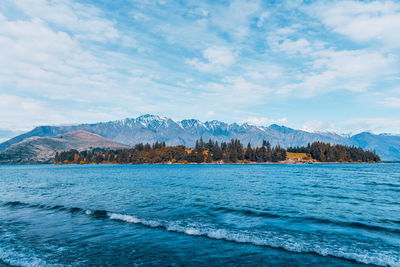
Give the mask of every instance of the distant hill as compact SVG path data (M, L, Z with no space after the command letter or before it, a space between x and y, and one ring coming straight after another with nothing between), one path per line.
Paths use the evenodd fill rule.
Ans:
M263 139L270 141L272 145L280 145L284 147L295 146L303 146L318 141L327 143L359 146L365 149L376 150L377 154L384 160L400 160L399 144L400 140L400 136L376 135L369 133L365 133L353 136L349 138L333 133L313 133L281 126L275 124L268 126L258 126L250 125L245 123L240 125L236 123L229 124L216 120L204 122L194 119L176 121L165 117L147 114L134 118L130 118L114 121L66 126L44 126L36 127L31 131L13 138L1 144L0 145L0 151L5 149L11 145L33 136L54 136L80 130L82 130L96 134L122 144L131 145L149 142L164 141L168 145L185 145L189 147L193 147L196 140L201 137L205 140L212 139L218 141L229 141L232 139L238 139L245 144L249 142L254 146L260 146Z
M376 150L377 153L382 159L387 160L400 161L400 136L396 135L381 134L377 135L372 134L367 132L362 132L364 133L357 134L351 137L350 139L352 143L365 149L372 150Z
M127 148L128 146L120 144L95 134L80 130L56 136L40 137L29 137L20 142L14 144L10 146L3 151L0 152L0 163L28 163L47 162L54 158L56 151L64 151L72 149L83 150L94 148L110 148L112 149Z

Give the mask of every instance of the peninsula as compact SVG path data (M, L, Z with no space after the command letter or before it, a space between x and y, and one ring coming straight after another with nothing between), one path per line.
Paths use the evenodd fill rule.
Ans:
M140 143L131 148L125 149L96 149L80 151L74 149L63 152L57 152L54 159L54 164L102 164L106 163L113 164L146 164L179 163L183 164L188 163L266 163L271 162L278 163L301 163L324 162L381 162L380 158L376 153L369 151L365 151L360 148L341 145L333 145L321 142L316 142L303 147L290 147L286 149L279 146L271 146L270 142L263 140L262 146L253 148L250 143L245 148L239 140L233 139L229 142L223 142L219 143L210 139L207 143L200 138L196 143L195 148L188 148L183 145L171 146L166 146L164 142L156 142L151 145Z

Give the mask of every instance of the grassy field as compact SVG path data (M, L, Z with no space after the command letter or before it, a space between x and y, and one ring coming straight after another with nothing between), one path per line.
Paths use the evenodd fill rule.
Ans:
M305 153L296 153L288 152L286 153L287 159L298 160L306 160L311 158Z

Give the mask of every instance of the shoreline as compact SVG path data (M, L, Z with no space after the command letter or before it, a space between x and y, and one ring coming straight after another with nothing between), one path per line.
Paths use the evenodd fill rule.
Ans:
M383 164L400 163L400 162L315 162L311 163L301 162L263 162L259 163L255 162L247 163L240 162L236 163L138 163L97 163L86 163L82 164L78 163L49 163L47 162L43 163L39 162L33 163L0 163L0 167L2 165L55 165L59 166L70 165L101 165L311 165L316 164L314 165L329 164Z
M303 165L322 164L367 164L388 163L386 162L331 162L309 161L296 161L284 160L286 161L272 162L215 162L208 162L210 163L204 162L199 163L193 162L189 162L185 163L179 162L171 163L173 162L153 163L118 163L114 162L98 163L55 163L57 162L49 163L44 163L42 164L61 165L292 165L299 164ZM390 163L397 163L395 162L387 162ZM38 163L41 164L43 163Z
M315 161L309 162L282 161L278 162L227 162L229 163L221 162L214 162L206 163L208 162L197 163L193 162L183 163L179 162L171 163L173 162L155 163L118 163L114 162L96 163L67 163L45 162L26 162L24 163L18 162L0 163L0 167L2 165L56 165L60 166L65 165L310 165L317 164L315 165L328 164L387 164L400 163L400 161L392 161L370 162L323 162Z

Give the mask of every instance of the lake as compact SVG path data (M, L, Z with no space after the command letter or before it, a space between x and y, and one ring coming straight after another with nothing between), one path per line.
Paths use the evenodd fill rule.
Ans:
M281 165L268 164L248 165L231 165L0 165L0 265L25 266L68 266L105 265L128 266L170 265L174 266L269 265L296 266L300 265L351 266L370 264L386 266L400 266L400 164L343 164Z

